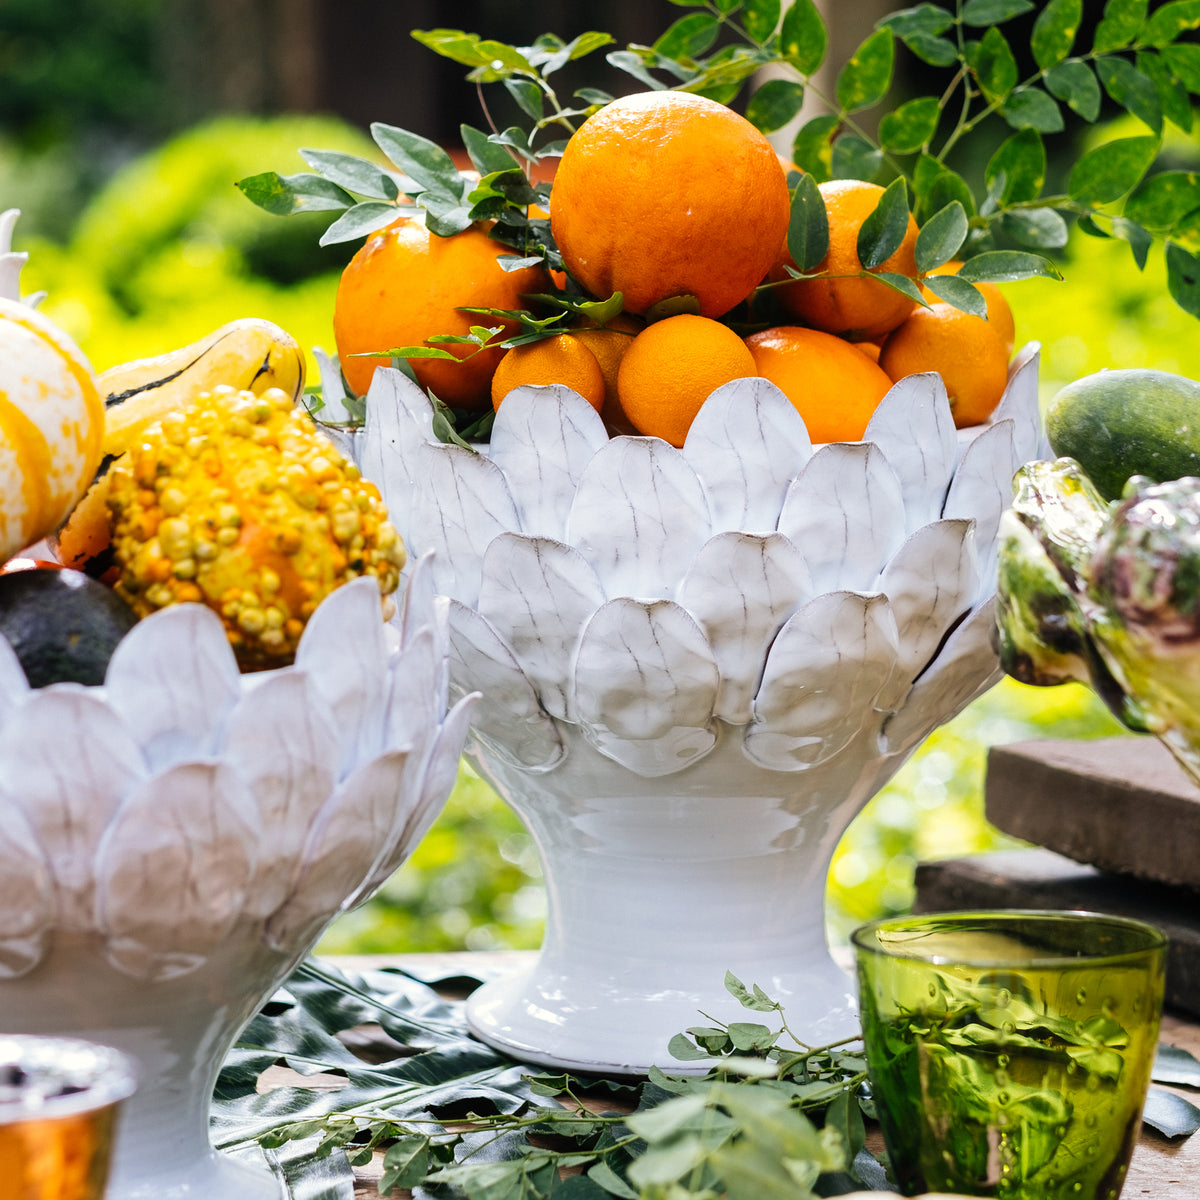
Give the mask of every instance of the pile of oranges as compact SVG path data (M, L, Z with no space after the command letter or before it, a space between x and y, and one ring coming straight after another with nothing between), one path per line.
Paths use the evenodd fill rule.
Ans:
M456 358L411 358L418 381L451 407L467 411L501 401L521 384L567 384L594 405L613 432L637 432L681 446L700 405L715 388L739 377L762 376L779 386L802 415L814 442L860 440L874 409L895 381L915 372L939 371L945 382L959 427L986 421L1003 393L1013 341L1012 315L998 288L984 284L988 319L961 312L925 290L928 308L863 273L857 250L858 232L883 193L877 184L845 179L820 185L829 224L829 250L812 278L796 279L786 245L791 200L784 166L763 134L731 109L700 96L663 89L616 99L590 117L568 141L555 177L550 205L551 230L569 273L587 295L600 300L620 291L625 311L601 327L581 321L549 338L508 349L443 344ZM333 322L342 369L352 390L364 395L376 365L387 360L353 355L425 343L433 335L466 335L472 325L497 323L462 308L520 309L555 285L541 265L505 272L496 260L509 250L478 226L447 238L434 236L414 214L371 236L342 273ZM901 246L875 270L897 273L922 284L915 256L917 226L911 217Z

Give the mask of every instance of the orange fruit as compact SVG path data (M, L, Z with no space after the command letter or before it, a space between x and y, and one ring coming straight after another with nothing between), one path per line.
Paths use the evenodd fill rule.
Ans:
M862 265L857 252L857 238L863 222L875 209L884 190L878 185L856 180L836 180L818 185L826 206L829 226L829 250L816 269L822 277L790 282L776 289L781 304L791 316L811 327L858 341L877 340L894 328L913 310L914 302L884 283L861 277ZM919 276L914 253L918 227L910 215L904 241L892 255L872 270L905 275L914 280ZM775 280L788 279L784 266L796 266L786 248L786 241L769 278Z
M587 291L602 299L620 290L627 311L642 315L663 300L682 295L696 297L703 317L718 317L744 300L765 277L787 232L790 204L784 169L767 139L739 114L712 100L676 90L637 93L612 102L589 118L568 141L556 174L550 208L552 232L567 267Z
M894 382L913 373L935 371L941 375L947 389L956 426L960 428L985 422L1001 399L1007 380L1008 350L992 323L940 301L927 309L916 307L910 317L887 337L880 356L880 365Z
M984 282L973 285L983 294L986 304L988 321L1000 335L1006 346L1010 357L1015 346L1015 323L1011 308L999 287L991 283ZM957 274L963 265L962 261L952 260L926 273L928 275L944 275ZM926 300L931 303L939 302L938 297L923 285L921 290Z
M334 332L341 368L355 395L365 394L376 366L389 364L387 357L353 358L353 354L424 344L431 335L465 335L472 325L501 325L515 333L516 323L458 311L462 306L514 309L525 307L522 294L546 290L546 273L538 266L505 273L495 260L510 251L478 226L444 239L430 233L420 219L405 218L369 237L342 272L335 299ZM443 346L465 362L440 359L410 359L418 381L452 407L473 408L487 402L491 377L504 353L498 346L475 354L470 346Z
M637 431L621 409L618 393L617 380L620 363L636 336L645 326L641 320L624 314L606 323L605 328L585 327L572 329L572 336L588 347L599 363L604 380L604 402L601 412L607 426L616 433L632 433Z
M492 404L497 410L505 396L516 387L527 384L538 385L562 384L574 389L599 412L605 400L605 380L596 357L582 340L570 334L559 335L512 348L502 358L491 380Z
M747 336L746 343L754 359L757 374L778 385L802 416L814 443L862 440L871 415L893 382L869 356L853 344L831 334L797 326L779 326Z
M712 319L692 314L682 314L651 324L635 338L622 359L618 373L619 405L640 434L659 437L680 448L701 405L716 388L732 380L756 375L754 359L742 339L728 327Z

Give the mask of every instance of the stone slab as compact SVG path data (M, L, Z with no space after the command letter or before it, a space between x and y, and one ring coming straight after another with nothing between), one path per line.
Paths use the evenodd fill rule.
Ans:
M965 858L924 863L917 867L915 911L924 913L981 908L1022 908L1095 911L1143 920L1159 927L1169 939L1166 1003L1172 1010L1200 1018L1200 904L1194 894L1103 872L1043 848L995 851Z
M985 794L986 816L998 829L1080 862L1147 880L1200 891L1200 791L1157 738L1129 736L1095 740L1040 740L993 747L989 752Z

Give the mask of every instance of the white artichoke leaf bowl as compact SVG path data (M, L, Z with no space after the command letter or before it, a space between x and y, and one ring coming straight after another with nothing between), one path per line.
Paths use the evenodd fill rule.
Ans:
M1037 400L1037 345L1029 345L1015 358L1004 397L988 425L957 432L940 376L915 375L894 386L875 412L862 442L813 446L798 411L765 379L734 380L705 401L681 450L653 437L609 436L591 406L565 386L517 389L500 406L486 453L436 441L427 396L397 369L377 369L355 451L364 475L380 484L392 518L415 553L434 551L433 584L450 601L451 695L480 691L467 757L525 821L542 855L549 911L542 950L530 970L488 983L469 1000L468 1023L481 1039L522 1061L610 1074L682 1068L667 1050L671 1036L710 1017L731 1021L743 1013L724 987L726 970L784 1003L790 1025L815 1045L857 1032L854 988L825 943L824 896L829 860L849 822L927 735L1000 677L992 639L997 529L1015 469L1043 447Z
M242 1027L287 976L338 912L372 894L412 850L440 809L453 783L474 697L463 697L448 711L446 603L435 598L428 561L412 569L393 630L383 626L376 580L362 577L330 593L311 618L291 667L240 676L219 618L201 605L163 609L138 624L119 644L100 688L64 683L32 691L8 643L0 638L0 1016L0 1028L19 1033L69 1034L126 1050L138 1066L138 1089L120 1115L108 1200L275 1200L281 1193L272 1175L220 1155L209 1142L208 1110L217 1071Z

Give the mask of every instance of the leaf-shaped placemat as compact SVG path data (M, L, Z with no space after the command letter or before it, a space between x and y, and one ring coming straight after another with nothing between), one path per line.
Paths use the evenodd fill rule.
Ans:
M1200 1129L1200 1108L1178 1095L1161 1088L1151 1088L1143 1112L1143 1122L1168 1139L1188 1137Z
M1181 1085L1200 1089L1200 1061L1188 1051L1170 1044L1163 1043L1159 1046L1151 1077L1157 1083Z

